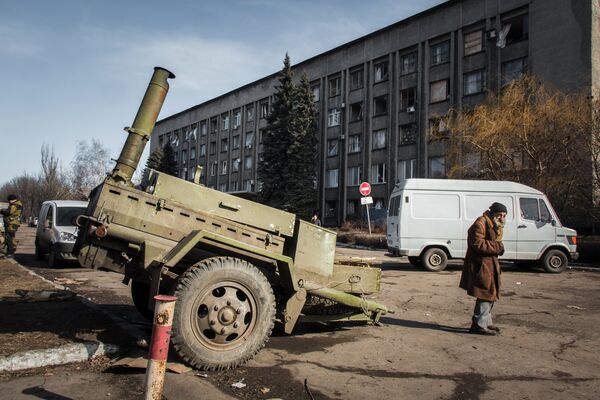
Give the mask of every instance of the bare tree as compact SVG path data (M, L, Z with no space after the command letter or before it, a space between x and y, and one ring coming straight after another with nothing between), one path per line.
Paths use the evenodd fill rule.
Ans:
M102 144L98 139L92 139L91 143L84 141L77 141L76 154L71 164L71 183L73 195L83 199L87 198L91 190L103 181L112 168L113 164L110 158L110 150Z
M591 197L583 194L591 193L592 161L591 147L592 105L587 93L566 94L548 87L533 77L524 77L504 88L499 95L490 95L487 102L467 111L452 110L444 121L449 130L442 132L434 132L433 139L446 142L451 166L448 174L453 177L517 181L536 188L548 194L560 215L572 216L578 214L587 213L600 221L600 217L590 202ZM600 151L595 157L600 158Z
M43 144L41 150L41 169L39 177L40 190L41 198L45 200L56 199L68 199L72 198L71 192L66 174L62 170L59 160L55 153L53 148L46 144Z

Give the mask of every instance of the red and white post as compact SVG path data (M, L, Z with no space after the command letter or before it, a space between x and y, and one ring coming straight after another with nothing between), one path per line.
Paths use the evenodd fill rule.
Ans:
M171 331L176 297L164 295L158 295L154 297L155 301L154 321L151 341L145 380L145 400L160 400L162 396Z

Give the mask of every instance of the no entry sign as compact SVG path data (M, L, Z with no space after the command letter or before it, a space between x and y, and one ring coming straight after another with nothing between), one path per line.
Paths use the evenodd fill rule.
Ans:
M359 190L360 194L364 196L368 196L371 192L371 185L367 182L362 182L360 185Z

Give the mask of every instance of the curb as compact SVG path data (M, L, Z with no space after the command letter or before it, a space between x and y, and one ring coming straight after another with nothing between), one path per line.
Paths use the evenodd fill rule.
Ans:
M0 372L8 372L34 368L58 365L77 362L83 362L95 357L113 355L121 351L118 346L110 344L105 344L101 342L82 342L84 343L71 344L49 349L28 351L17 353L7 357L0 358Z

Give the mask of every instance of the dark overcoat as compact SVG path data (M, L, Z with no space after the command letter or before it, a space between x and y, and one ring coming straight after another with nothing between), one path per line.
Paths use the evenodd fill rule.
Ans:
M477 218L468 231L467 246L467 250L460 282L460 287L466 290L469 295L482 300L491 301L499 300L499 296L501 280L501 270L498 258L504 251L504 247L502 242L497 240L498 236L496 232L492 221L487 212L482 216Z

